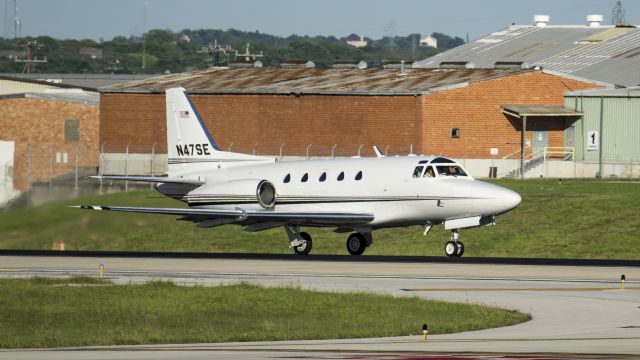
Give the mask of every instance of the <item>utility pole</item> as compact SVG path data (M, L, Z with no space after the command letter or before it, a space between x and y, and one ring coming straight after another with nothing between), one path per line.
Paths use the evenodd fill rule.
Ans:
M143 48L142 61L141 68L145 70L146 64L146 17L148 2L144 0L143 7L143 27L142 42Z
M618 0L612 12L612 25L618 26L626 24L625 15L626 12L623 6L622 1Z
M38 47L37 41L28 41L25 47L25 59L20 59L16 57L14 61L17 63L25 63L25 67L23 69L23 73L31 74L33 69L33 65L37 63L45 63L48 61L45 55L43 59L38 59L37 57L33 57L33 50Z
M20 24L18 16L18 5L17 0L13 0L14 4L14 38L18 38L19 36L19 32Z

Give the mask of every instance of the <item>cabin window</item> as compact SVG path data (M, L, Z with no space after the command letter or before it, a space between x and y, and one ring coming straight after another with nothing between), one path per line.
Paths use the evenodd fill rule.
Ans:
M443 176L467 176L467 175L461 167L454 165L440 165L436 167L437 169L438 175Z
M420 178L422 174L423 168L425 167L421 166L416 166L416 167L413 172L413 178Z
M320 182L324 182L326 179L326 172L323 172L319 179Z
M308 180L308 173L306 173L302 176L301 181L302 182L307 182Z
M337 178L338 181L343 181L344 179L344 172L340 172L340 173Z
M283 182L285 183L289 183L291 179L291 178L290 174L287 174L284 179Z
M423 177L428 178L432 178L436 176L432 166L428 166L423 176Z
M437 157L431 161L432 165L434 163L453 163L455 162L451 160L443 157Z
M362 171L360 171L356 174L355 179L357 181L361 180L363 176Z

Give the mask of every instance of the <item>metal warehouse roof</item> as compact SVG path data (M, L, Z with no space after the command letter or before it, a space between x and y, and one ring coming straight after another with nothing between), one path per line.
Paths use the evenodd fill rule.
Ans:
M0 96L0 100L29 98L44 100L59 101L97 106L99 105L99 94L95 92L80 91L78 92L61 92L39 93L20 93Z
M53 86L62 87L79 87L88 90L95 90L100 87L108 86L134 80L140 80L158 75L138 74L55 74L33 73L29 74L19 73L0 73L0 78L8 80L25 81L37 83L41 83L45 82Z
M565 97L617 97L632 98L640 97L640 87L628 87L630 88L606 89L597 89L582 91L569 92L565 93Z
M584 78L622 86L634 86L640 84L640 29L633 27L623 27L601 26L597 27L581 26L510 26L505 29L415 63L414 67L429 68L438 68L441 62L471 62L477 68L493 68L496 62L522 62L531 67L540 66L544 69Z
M299 69L273 68L210 68L208 69L169 75L121 84L99 89L102 92L161 92L170 87L181 86L194 93L235 93L258 94L344 94L367 95L414 95L465 85L469 83L525 73L533 70L511 69L500 70L494 69L405 69L403 75L399 69Z

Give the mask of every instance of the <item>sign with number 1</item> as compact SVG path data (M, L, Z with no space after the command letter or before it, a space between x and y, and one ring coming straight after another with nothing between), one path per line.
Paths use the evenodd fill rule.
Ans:
M587 132L586 142L586 146L587 150L598 150L599 148L599 132L594 130L591 130Z

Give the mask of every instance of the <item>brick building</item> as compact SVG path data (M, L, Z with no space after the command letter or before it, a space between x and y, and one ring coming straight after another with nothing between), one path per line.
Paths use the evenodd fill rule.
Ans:
M262 154L277 154L283 143L285 155L304 155L307 148L311 155L323 156L330 155L329 149L336 145L336 155L354 155L361 144L365 156L373 144L392 153L408 153L411 145L414 153L443 154L458 158L480 159L517 153L521 145L521 120L503 108L510 104L530 104L562 107L564 91L600 87L604 85L582 79L553 74L540 70L506 69L333 69L213 68L132 82L101 89L100 114L100 141L114 152L121 152L127 144L134 144L143 152L148 152L155 143L155 152L166 152L166 133L164 89L175 86L185 87L220 147L232 147L234 151L255 151ZM563 130L572 123L565 117L540 116L529 116L527 128L546 132L549 146L564 146ZM532 134L529 130L526 134L530 146ZM491 149L498 149L498 154L490 154Z
M31 183L44 182L63 175L75 173L76 166L83 168L96 168L99 164L98 134L99 128L99 110L97 94L80 91L75 91L68 93L63 92L45 93L26 93L0 96L0 142L11 145L8 149L13 151L13 160L9 162L12 166L3 169L0 163L0 170L12 175L13 187L17 190L27 190Z

